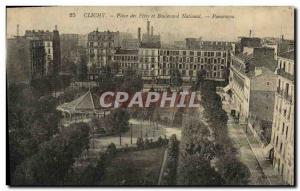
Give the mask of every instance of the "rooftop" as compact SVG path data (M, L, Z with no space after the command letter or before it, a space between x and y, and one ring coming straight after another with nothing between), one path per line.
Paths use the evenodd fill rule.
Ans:
M292 60L294 60L294 54L295 54L294 50L290 51L289 51L281 53L278 55L280 57Z

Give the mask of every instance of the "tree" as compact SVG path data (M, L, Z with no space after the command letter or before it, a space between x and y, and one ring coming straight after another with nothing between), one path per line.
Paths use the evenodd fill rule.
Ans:
M225 183L224 179L220 176L220 174L210 167L210 162L197 155L188 155L185 159L184 165L180 168L179 184L182 185L221 185L225 184Z
M250 171L247 166L242 163L236 159L232 158L228 158L219 163L220 172L225 180L227 185L246 185L249 183L249 179L251 174Z
M110 116L109 121L110 122L113 129L119 136L120 140L120 145L122 144L121 141L121 137L123 132L127 131L129 128L129 114L127 110L122 108L116 108L118 109L114 110Z
M75 158L81 155L81 154L84 149L88 149L89 143L89 130L87 124L74 124L67 128L63 129L63 133L59 134L48 141L43 142L40 146L37 153L32 156L28 158L20 165L16 168L12 182L13 185L60 185L64 184L65 177L67 177L70 168L73 164L75 162Z
M176 179L177 165L179 150L179 142L177 139L175 134L174 134L170 137L169 141L168 150L167 167L167 173L168 173L166 178L166 182L168 185L172 185L176 184Z
M99 74L98 77L97 81L98 85L102 92L103 91L110 91L114 90L116 85L115 81L115 77L110 66L106 65L108 66L105 66L101 69Z
M130 93L134 93L141 90L143 87L143 80L141 76L136 71L131 69L127 69L126 71L125 69L124 75L121 79L120 90L123 91Z
M201 85L205 78L206 72L206 70L202 69L201 70L197 72L196 83L196 85Z
M117 154L117 149L115 144L113 143L112 143L108 145L106 152L107 155L111 156L115 156L116 152Z
M179 70L177 69L173 70L175 69L171 70L170 81L170 85L174 87L178 87L182 85L183 81Z

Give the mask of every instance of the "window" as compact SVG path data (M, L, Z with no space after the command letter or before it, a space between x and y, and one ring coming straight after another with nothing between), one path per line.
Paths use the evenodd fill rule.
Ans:
M266 82L267 86L271 85L270 84L270 82Z

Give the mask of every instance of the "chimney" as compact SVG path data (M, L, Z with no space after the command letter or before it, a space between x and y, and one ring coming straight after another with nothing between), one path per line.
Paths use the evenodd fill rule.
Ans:
M55 31L57 31L57 25L55 25Z
M141 29L142 28L138 27L138 41L140 44L141 40Z
M151 26L151 36L153 36L153 26Z
M249 32L249 36L251 39L252 34L252 30L250 30Z
M281 40L284 40L284 35L281 35Z
M147 36L151 35L150 34L150 21L147 21Z

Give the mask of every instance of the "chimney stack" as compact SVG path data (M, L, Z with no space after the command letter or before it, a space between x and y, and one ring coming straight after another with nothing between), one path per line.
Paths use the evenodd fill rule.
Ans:
M147 36L150 36L150 21L147 21Z
M251 39L252 34L252 30L250 30L249 32L249 36Z
M151 36L153 36L153 26L151 26Z
M141 29L142 28L138 27L138 41L140 44L141 40Z

